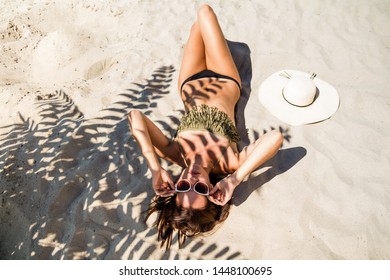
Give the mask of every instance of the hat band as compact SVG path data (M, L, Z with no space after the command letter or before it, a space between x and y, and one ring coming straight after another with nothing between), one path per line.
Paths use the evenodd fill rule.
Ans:
M284 87L282 90L282 95L285 101L291 105L293 106L302 108L307 107L313 104L316 99L318 93L317 92L315 98L313 98L313 101L306 105L299 105L292 103L285 97L284 92Z

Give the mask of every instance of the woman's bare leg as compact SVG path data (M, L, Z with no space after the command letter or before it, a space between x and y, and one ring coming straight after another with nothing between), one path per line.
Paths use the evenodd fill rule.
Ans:
M181 83L187 78L207 68L206 64L205 49L203 40L200 31L198 22L197 21L193 24L184 52L182 62L180 69L178 81L178 86L180 92Z
M211 7L207 5L202 5L198 11L198 19L201 36L204 43L206 67L211 70L221 74L229 76L237 80L241 85L241 80L237 69L218 21L217 17Z

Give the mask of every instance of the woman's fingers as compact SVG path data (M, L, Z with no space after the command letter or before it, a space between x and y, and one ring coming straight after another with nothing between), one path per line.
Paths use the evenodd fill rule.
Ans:
M218 184L217 184L213 186L212 187L210 191L210 195L212 195L219 191L220 189Z
M223 206L224 205L223 201L222 201L218 199L212 198L214 197L209 197L209 200L213 203L217 205Z
M211 202L215 204L220 205L220 202L213 197L211 196L208 197L208 198Z
M172 191L161 191L156 194L162 197L167 197L172 196L176 193Z
M175 186L174 187L174 183L171 178L168 182L169 186L170 189L173 190L174 190Z
M163 184L159 186L159 187L155 189L155 193L160 196L164 197L173 196L175 194L175 190L171 188L170 184L168 183L163 183Z
M222 205L221 206L225 204L224 199L224 195L222 191L217 187L215 187L210 191L209 200L215 204L220 205Z

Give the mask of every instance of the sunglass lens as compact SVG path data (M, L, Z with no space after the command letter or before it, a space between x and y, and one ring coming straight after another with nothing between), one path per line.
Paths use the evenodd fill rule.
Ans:
M190 183L188 181L182 180L183 181L179 181L176 186L178 192L179 191L186 191L190 189L191 187Z
M208 194L208 186L206 184L199 182L195 185L195 189L198 193L203 194Z

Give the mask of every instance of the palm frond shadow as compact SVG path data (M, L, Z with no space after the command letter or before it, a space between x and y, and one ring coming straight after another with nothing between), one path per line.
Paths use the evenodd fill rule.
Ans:
M156 239L156 229L145 226L141 212L147 207L153 194L150 186L150 176L137 144L130 135L127 120L127 113L132 108L140 109L147 115L151 114L159 99L168 94L174 68L170 66L164 66L155 70L149 79L142 83L134 83L131 88L118 96L119 100L103 111L98 118L86 119L69 95L62 91L38 96L35 105L40 117L38 122L23 117L21 112L19 123L0 127L0 190L1 200L0 223L0 259L147 259L152 256L164 259L208 258L231 259L238 258L241 254L227 247L219 248L217 244L209 244L194 240L187 241L185 248L190 248L191 254L186 254L174 248L162 252ZM178 120L176 116L168 116L166 120L158 121L162 128L169 133L173 131L171 123L177 124Z

